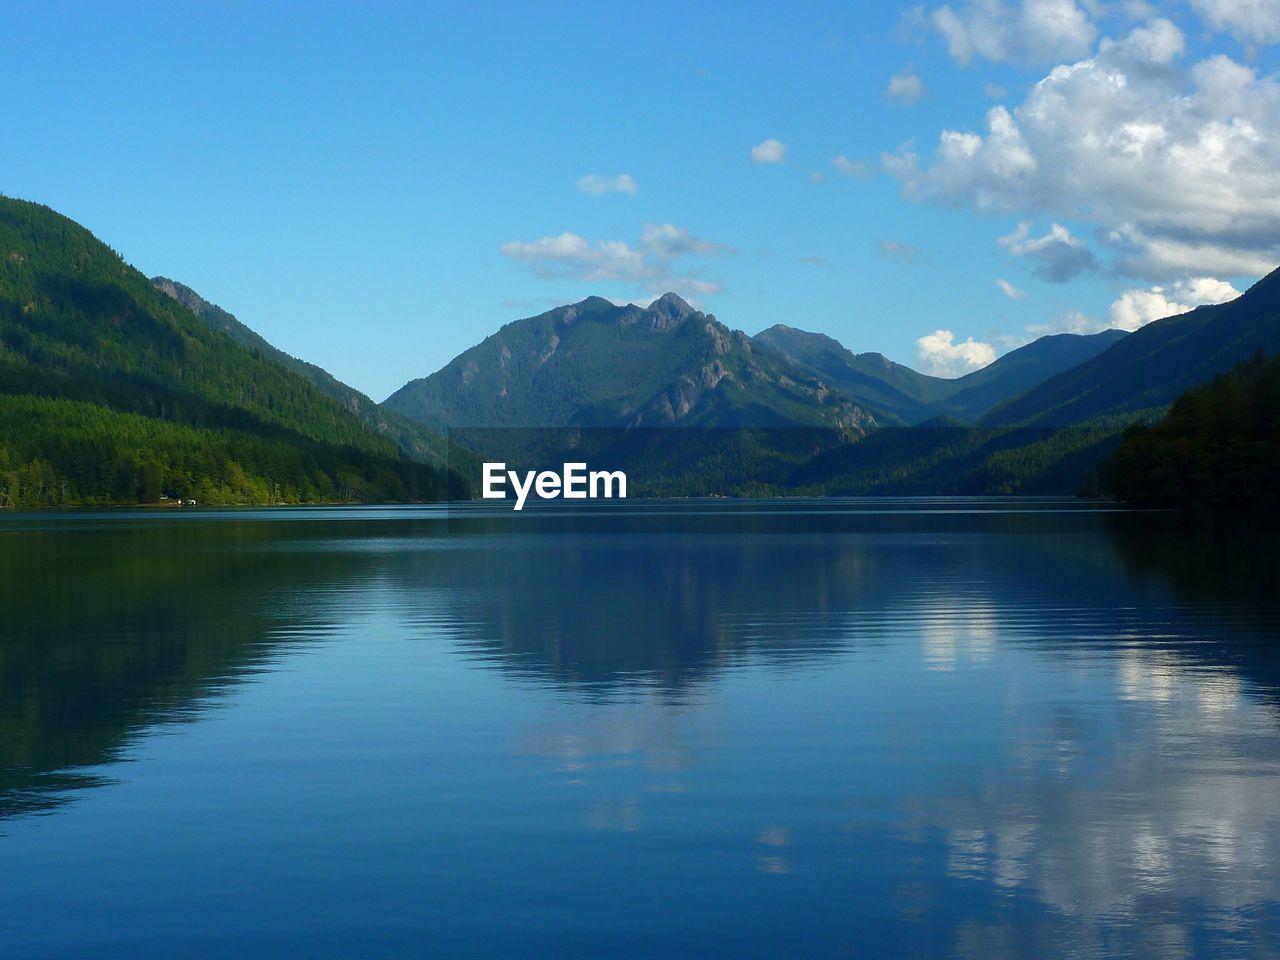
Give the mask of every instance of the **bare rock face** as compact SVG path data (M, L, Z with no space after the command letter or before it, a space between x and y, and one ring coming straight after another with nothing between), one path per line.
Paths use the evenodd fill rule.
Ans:
M694 408L700 397L700 392L696 384L686 376L682 376L675 385L672 392L674 397L675 416L677 420L684 417Z
M702 386L708 390L714 389L720 382L724 378L731 375L727 369L718 358L702 368L701 375Z
M538 365L542 366L556 353L561 341L559 336L552 334L548 343L548 350L538 355Z
M152 284L161 292L199 314L208 309L210 305L206 300L189 287L167 278L157 277L152 279Z

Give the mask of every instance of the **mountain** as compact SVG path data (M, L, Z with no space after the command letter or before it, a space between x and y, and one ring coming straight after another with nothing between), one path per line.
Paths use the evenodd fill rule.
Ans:
M1280 356L1265 357L1260 351L1254 358L1181 395L1161 422L1150 428L1140 423L1131 426L1118 450L1103 470L1103 484L1120 499L1143 506L1246 507L1276 508L1280 500Z
M1121 330L1107 330L1091 335L1067 334L1048 335L1009 352L985 367L955 380L957 389L936 407L936 412L951 415L971 422L997 405L1108 350L1129 334Z
M1082 422L1104 415L1138 416L1163 411L1183 392L1252 357L1260 349L1269 354L1280 351L1280 271L1273 271L1232 302L1209 306L1147 324L1093 358L1038 385L991 410L983 419L986 424L1031 424L1048 426Z
M458 427L757 426L823 426L857 437L878 423L872 409L853 401L775 351L668 293L646 308L616 305L598 296L508 324L428 377L410 382L387 399L383 406L438 431Z
M222 332L243 346L304 377L373 429L377 434L394 440L413 458L430 462L440 462L444 454L442 439L412 421L380 406L367 396L335 378L323 368L292 356L277 348L226 310L206 300L190 287L159 275L150 281L158 290L182 304L211 327Z
M44 206L0 197L0 506L153 501L165 496L193 497L204 502L244 502L429 498L444 493L442 472L408 460L395 445L302 375L234 341L161 292L86 229Z
M753 342L770 348L840 391L874 405L904 423L918 422L932 415L931 404L942 400L952 392L952 381L926 375L889 360L879 353L854 354L836 340L828 336L778 324L763 331L752 338Z
M771 347L846 395L873 405L905 423L917 423L940 415L971 421L1003 401L1106 350L1126 334L1121 331L1109 331L1089 336L1066 334L1044 337L1006 354L980 370L952 380L924 375L875 353L854 354L833 338L778 324L756 335L753 340Z

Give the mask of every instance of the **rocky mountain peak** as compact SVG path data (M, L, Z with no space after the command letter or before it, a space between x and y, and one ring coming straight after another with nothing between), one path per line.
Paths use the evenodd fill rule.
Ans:
M197 313L211 305L188 286L162 276L151 277L151 283L161 292Z
M672 321L680 322L697 312L693 307L673 292L667 292L647 307L649 311L659 314Z

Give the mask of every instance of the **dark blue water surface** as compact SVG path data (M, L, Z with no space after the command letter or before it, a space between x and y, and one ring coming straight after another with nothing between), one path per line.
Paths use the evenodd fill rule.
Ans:
M0 514L0 956L17 958L444 957L1193 957L1280 956L1280 623L1275 540L1261 523L1200 523L1054 501L649 502L511 512L487 507Z

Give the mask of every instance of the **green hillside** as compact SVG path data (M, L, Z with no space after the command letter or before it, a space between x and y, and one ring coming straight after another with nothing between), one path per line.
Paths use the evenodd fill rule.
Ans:
M1115 495L1134 504L1153 506L1280 506L1280 355L1267 358L1260 352L1254 358L1179 396L1165 419L1152 428L1139 425L1131 428L1104 472L1104 482Z
M1099 463L1119 445L1120 435L1129 421L1104 419L1052 429L1029 427L978 427L943 421L932 421L909 428L891 428L875 432L860 444L835 447L816 456L789 477L786 485L796 492L812 495L860 496L1013 495L1072 495L1092 484Z
M440 471L404 458L399 448L305 378L207 325L181 304L157 291L149 280L79 225L41 205L0 197L0 503L11 506L142 501L193 494L207 502L431 498L443 490Z
M304 377L329 396L337 400L348 411L367 424L378 434L396 441L411 458L433 463L444 462L443 440L412 421L380 406L367 396L337 379L324 369L306 361L292 356L277 348L226 310L206 300L190 287L165 277L154 277L151 282L158 290L183 304L211 327L224 333L251 351L255 350L284 367Z

